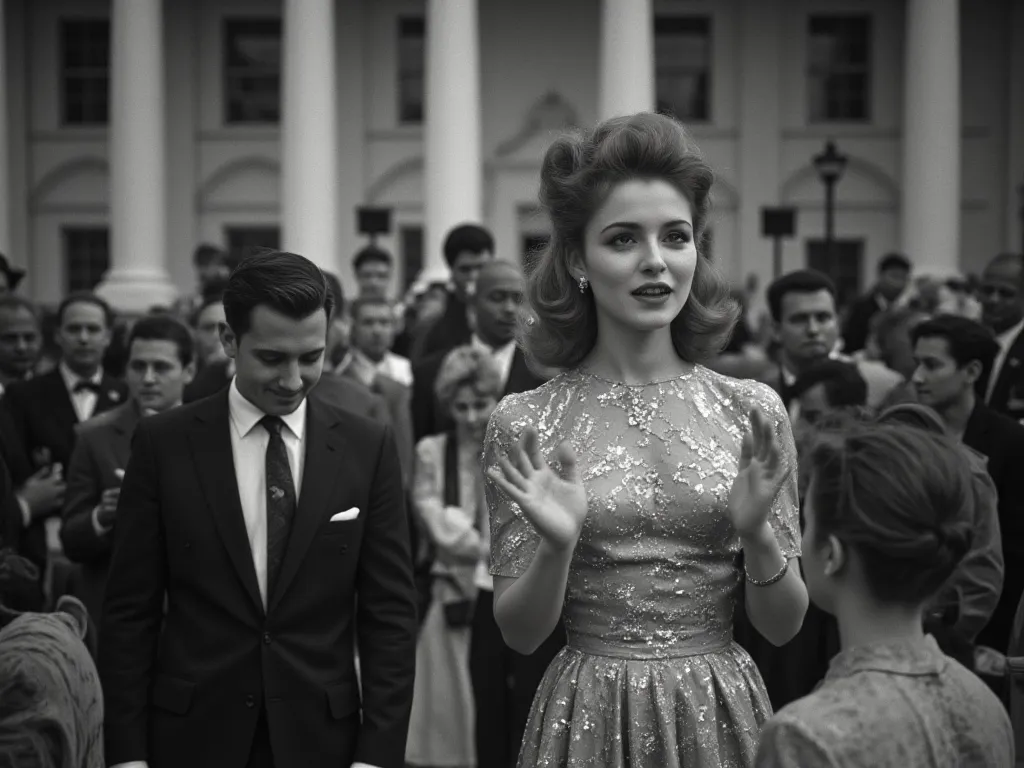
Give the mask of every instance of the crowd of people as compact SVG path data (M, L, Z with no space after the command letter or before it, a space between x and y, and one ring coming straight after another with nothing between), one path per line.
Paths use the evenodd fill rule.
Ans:
M700 250L714 175L681 125L664 116L641 113L558 138L544 156L540 200L552 221L550 242L521 265L478 223L454 227L443 244L451 283L426 285L396 301L393 255L372 244L354 254L355 296L301 255L262 250L239 257L208 245L195 249L196 294L137 318L120 318L94 293L71 293L49 314L16 291L23 273L0 260L0 766L327 766L442 768L562 766L1012 766L1011 675L1023 632L1017 614L1024 592L1024 472L1024 254L996 254L977 279L915 279L913 255L884 254L872 289L845 308L830 277L808 269L782 274L760 295L730 289Z

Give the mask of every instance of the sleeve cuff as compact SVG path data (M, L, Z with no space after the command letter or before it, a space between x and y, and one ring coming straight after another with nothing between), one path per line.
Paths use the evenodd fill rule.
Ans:
M23 527L27 529L31 525L32 519L32 514L31 509L27 501L19 494L16 497L21 511Z
M91 515L92 526L95 533L100 537L105 536L112 528L102 526L99 521L98 515L101 507L97 506L93 508Z

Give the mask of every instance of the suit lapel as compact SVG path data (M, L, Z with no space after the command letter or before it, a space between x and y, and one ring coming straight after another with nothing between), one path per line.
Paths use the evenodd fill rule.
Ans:
M295 576L318 529L324 520L324 509L333 497L332 493L339 476L339 468L357 466L355 451L340 435L336 428L338 420L332 412L313 399L308 401L304 462L299 502L277 584L268 599L268 614L284 595Z
M1024 374L1022 370L1024 359L1024 332L1017 335L1010 348L997 375L996 381L992 391L992 396L987 402L998 409L1003 408L1009 399L1010 393L1013 386Z
M123 385L114 378L104 375L100 383L100 390L98 394L95 407L92 415L94 416L125 404L125 393Z
M189 433L193 456L204 494L228 553L247 593L259 611L263 613L263 603L260 593L237 485L230 432L231 428L228 404L228 390L224 391L217 396L210 398L195 414L196 428Z
M964 444L989 458L990 452L988 433L990 424L988 416L988 408L979 400L972 411L965 428L962 440Z
M116 468L125 468L130 457L132 436L139 420L138 411L132 402L121 406L111 425L114 437L110 442L110 447Z

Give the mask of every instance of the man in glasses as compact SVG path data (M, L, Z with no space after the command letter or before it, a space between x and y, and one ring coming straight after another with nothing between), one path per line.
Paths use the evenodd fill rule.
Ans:
M999 348L990 373L986 379L980 382L980 393L991 408L1018 421L1024 421L1024 255L1004 252L991 260L982 274L980 297L982 304L982 320L995 333Z

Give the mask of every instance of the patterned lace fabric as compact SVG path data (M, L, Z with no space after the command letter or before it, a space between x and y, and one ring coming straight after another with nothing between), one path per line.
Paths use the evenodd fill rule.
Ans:
M788 462L795 467L796 457L788 419L778 394L762 383L735 380L697 366L692 372L667 382L636 386L609 382L580 370L562 374L535 391L504 398L490 420L483 463L491 468L528 425L538 429L542 452L548 456L562 438L569 438L577 454L589 498L589 514L572 559L563 613L570 644L552 663L536 696L519 761L520 766L704 768L753 765L761 725L772 713L759 673L744 650L732 641L732 620L741 585L740 542L728 518L726 506L751 408L758 405L773 423ZM517 578L527 570L540 538L513 501L488 479L486 490L492 529L492 575ZM786 558L799 556L800 535L795 470L773 505L769 521Z
M757 763L758 768L803 768L807 766L897 768L1011 768L1014 764L1014 738L1010 720L1001 702L979 677L943 653L932 636L920 639L846 649L833 659L824 682L814 693L783 708L765 727Z

